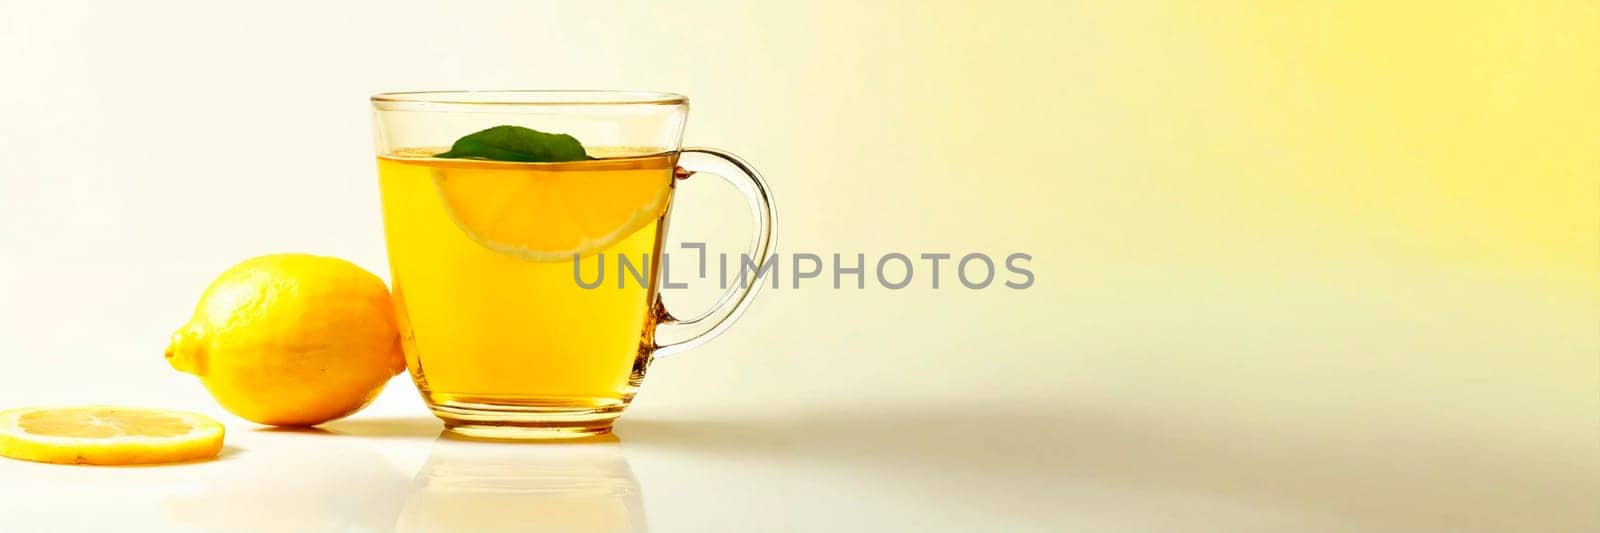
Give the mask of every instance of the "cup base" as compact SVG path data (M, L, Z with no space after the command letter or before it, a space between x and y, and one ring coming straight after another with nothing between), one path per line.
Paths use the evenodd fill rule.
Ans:
M431 406L433 414L444 422L447 431L466 437L503 440L543 440L584 438L609 433L615 420L620 416L626 404L621 402L612 405L566 406L516 404L465 402L448 402Z
M603 427L573 427L569 426L549 427L513 425L493 425L473 424L451 425L447 423L446 430L454 434L475 439L508 440L558 440L579 439L609 434L612 426L608 424Z

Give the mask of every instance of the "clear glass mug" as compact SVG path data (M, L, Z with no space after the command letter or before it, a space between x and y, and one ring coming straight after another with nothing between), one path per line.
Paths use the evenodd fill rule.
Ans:
M716 149L680 147L688 106L686 97L669 93L598 91L457 91L388 93L372 96L379 175L394 300L409 372L427 404L452 432L494 438L566 438L605 433L630 402L652 361L703 344L725 331L750 304L761 283L774 238L775 216L766 181L741 158ZM754 215L756 232L750 247L759 274L730 287L711 309L684 320L668 314L658 295L661 250L678 184L696 170L718 175L744 193ZM499 126L516 126L575 137L590 158L563 162L516 162L437 158L461 137Z

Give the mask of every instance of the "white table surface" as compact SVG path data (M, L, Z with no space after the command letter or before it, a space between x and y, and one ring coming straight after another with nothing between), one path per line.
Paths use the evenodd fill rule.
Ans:
M1596 531L1599 481L1589 311L1553 315L1534 308L1483 309L1465 305L1472 295L1446 290L1455 282L1416 283L1412 298L1432 309L1425 319L1406 319L1365 297L1321 289L1286 289L1300 305L1336 310L1348 328L1330 328L1264 316L1260 300L1205 297L1198 289L1080 292L1077 306L1110 305L1113 295L1210 305L1208 317L1177 310L1123 313L1064 327L1049 336L1072 344L1018 358L991 353L987 371L980 353L930 367L869 337L857 340L871 358L852 370L798 348L757 349L778 308L758 305L744 334L733 333L696 354L659 362L611 440L578 444L498 444L445 439L402 377L370 409L315 431L254 427L206 405L198 384L151 361L151 374L126 381L104 380L103 392L70 391L41 397L120 397L124 403L197 406L229 423L226 449L217 461L165 467L97 468L0 461L0 509L10 530L391 531ZM1453 367L1415 366L1400 347L1450 355ZM1142 335L1110 326L1133 322L1160 327ZM1016 362L1060 359L1031 373ZM1525 348L1529 364L1497 356ZM1227 358L1193 354L1203 348Z

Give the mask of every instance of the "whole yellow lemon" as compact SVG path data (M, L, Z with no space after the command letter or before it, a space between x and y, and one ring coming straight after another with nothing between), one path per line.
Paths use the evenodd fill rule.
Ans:
M223 407L241 417L258 423L283 426L311 426L351 414L370 404L390 378L404 369L404 357L387 287L379 278L355 265L340 259L302 254L276 254L249 259L225 271L206 289L190 321L173 335L164 356L175 369L198 376Z

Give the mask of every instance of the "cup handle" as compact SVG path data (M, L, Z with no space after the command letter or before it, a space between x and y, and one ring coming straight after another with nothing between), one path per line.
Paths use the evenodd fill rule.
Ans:
M727 288L711 308L691 318L679 319L669 313L658 297L656 307L657 319L656 336L666 330L685 336L682 340L654 344L653 357L660 358L675 355L707 343L727 330L750 305L768 273L768 266L776 232L776 216L769 187L763 177L746 161L734 154L713 148L692 147L681 149L679 163L689 174L678 173L679 178L702 172L715 174L739 190L749 203L756 230L751 240L749 256L755 261L756 274L748 279L741 275L734 285ZM742 258L738 267L743 268Z

